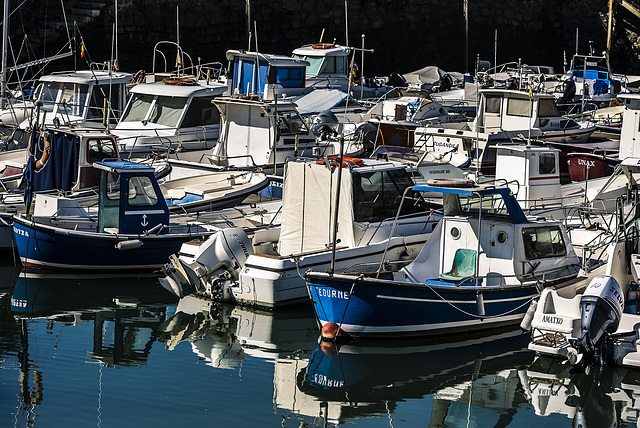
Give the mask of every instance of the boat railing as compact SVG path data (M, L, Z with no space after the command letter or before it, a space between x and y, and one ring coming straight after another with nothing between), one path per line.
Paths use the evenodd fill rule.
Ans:
M229 166L229 159L250 159L250 166L257 167L257 165L252 155L250 154L231 156L211 154L206 153L201 156L200 161L201 162L206 158L210 164L218 166Z

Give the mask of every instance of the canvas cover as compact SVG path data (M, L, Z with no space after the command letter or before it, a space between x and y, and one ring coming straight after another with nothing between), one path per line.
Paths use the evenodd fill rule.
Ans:
M80 140L78 136L61 132L49 131L49 137L51 142L50 155L43 168L39 171L34 171L33 186L34 191L56 190L65 191L70 191L77 180L80 145ZM44 150L44 144L41 140L36 146L35 155L36 160L41 158Z
M331 243L333 235L333 220L336 202L336 195L338 168L318 164L314 162L290 162L286 164L285 178L283 188L282 226L278 246L278 252L282 256L327 249L327 244ZM356 240L354 230L359 229L354 223L352 189L352 177L349 168L343 168L342 173L340 199L338 211L338 247L350 247L355 246Z

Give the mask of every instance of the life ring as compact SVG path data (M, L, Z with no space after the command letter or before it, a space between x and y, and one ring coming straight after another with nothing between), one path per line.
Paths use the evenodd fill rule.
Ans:
M442 179L431 179L427 180L427 185L437 187L441 187L462 188L471 187L475 184L472 180L465 178L444 178Z
M335 47L336 46L332 43L315 43L317 44L313 44L312 47L314 49L330 49Z
M41 158L35 162L35 169L36 171L40 171L44 166L47 162L50 155L51 145L49 138L47 136L43 137L45 143L43 152Z
M182 86L186 86L195 85L196 83L196 79L192 78L182 77L177 77L173 78L167 78L163 79L163 83L169 85Z
M342 167L355 166L362 166L364 163L363 159L352 157L342 157ZM330 166L337 166L338 164L337 159L338 161L338 156L329 156L326 158L330 161ZM319 160L315 162L320 165L325 165L327 161L323 160Z

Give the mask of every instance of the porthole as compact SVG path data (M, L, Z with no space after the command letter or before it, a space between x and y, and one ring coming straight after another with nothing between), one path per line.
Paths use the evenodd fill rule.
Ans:
M453 227L450 231L450 233L453 239L459 239L460 235L461 235L460 231L457 227Z
M506 232L504 231L500 231L497 235L497 242L504 245L508 240L508 236Z

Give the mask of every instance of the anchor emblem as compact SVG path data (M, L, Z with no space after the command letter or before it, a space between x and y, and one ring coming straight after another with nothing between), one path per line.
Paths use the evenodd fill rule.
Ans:
M144 213L142 217L143 219L141 223L142 226L147 226L149 224L147 220L147 215L145 214Z

